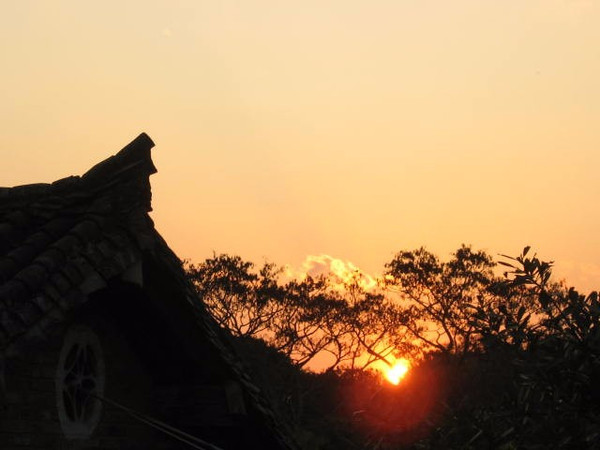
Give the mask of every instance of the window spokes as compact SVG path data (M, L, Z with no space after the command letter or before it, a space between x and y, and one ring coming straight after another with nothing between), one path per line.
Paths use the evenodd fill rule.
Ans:
M57 377L56 381L59 416L63 430L68 438L84 438L90 435L99 420L101 409L101 404L97 397L103 395L104 379L104 367L99 340L90 328L78 326L73 328L66 334L57 371Z

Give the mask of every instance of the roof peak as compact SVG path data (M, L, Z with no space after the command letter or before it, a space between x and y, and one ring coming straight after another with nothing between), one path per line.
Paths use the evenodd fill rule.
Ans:
M157 171L151 159L151 150L155 144L146 133L143 132L117 153L95 165L81 176L69 176L50 183L44 183L20 185L12 187L0 187L0 202L24 201L61 193L65 190L78 189L96 191L113 185L117 182L129 179L142 177L146 178Z
M80 177L86 183L93 183L97 182L104 183L109 179L121 178L124 175L132 171L142 170L148 176L157 172L157 170L151 160L151 150L155 145L152 139L145 133L143 132L139 135L116 154L97 164Z

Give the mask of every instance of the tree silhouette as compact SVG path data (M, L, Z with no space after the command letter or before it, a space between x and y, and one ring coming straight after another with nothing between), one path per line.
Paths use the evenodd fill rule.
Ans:
M256 337L262 339L288 357L299 367L306 367L318 357L328 371L344 366L365 368L377 361L389 362L390 357L395 353L408 350L411 346L404 339L407 335L406 322L409 315L381 293L367 292L359 272L342 283L332 274L316 277L307 276L283 282L281 269L267 262L257 271L253 263L242 260L239 256L216 255L197 265L187 264L186 270L209 311L218 322L235 336Z
M271 328L271 324L281 315L283 290L276 281L281 271L272 263L265 263L258 271L254 270L254 264L243 260L238 256L233 256L222 254L205 260L202 264L196 265L190 264L186 265L186 273L195 286L208 309L217 322L236 336L259 336Z
M494 301L495 294L489 290L494 281L493 269L495 265L491 257L482 251L474 251L468 246L463 245L454 253L448 262L441 262L438 257L423 248L411 251L401 251L386 265L385 284L390 290L399 294L399 302L409 314L410 319L407 326L413 336L424 344L425 350L432 349L448 354L465 355L476 348L480 336L470 316L475 308L484 308Z
M258 362L264 349L250 338L261 338L279 367L286 367L274 395L279 411L294 423L300 438L311 448L525 448L600 448L600 389L595 381L600 377L600 302L596 291L586 296L551 279L552 263L541 260L526 247L518 257L503 256L504 279L494 275L495 264L490 256L463 244L445 263L423 248L399 252L387 266L381 287L368 289L359 271L342 281L331 274L314 278L309 276L288 280L277 266L265 262L261 268L236 256L218 255L196 266L187 265L187 272L216 320L238 337L243 353L252 347ZM418 341L423 357L398 390L382 387L378 378L364 370L376 361L388 361L394 356L409 354ZM299 370L327 355L327 371L318 375ZM257 363L265 377L274 377L272 371Z

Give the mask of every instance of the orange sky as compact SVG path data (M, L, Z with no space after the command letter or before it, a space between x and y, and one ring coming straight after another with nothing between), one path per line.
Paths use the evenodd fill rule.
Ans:
M325 254L351 262L371 273L378 273L395 252L424 245L444 258L463 242L496 253L516 254L529 244L544 258L557 260L557 273L584 290L596 288L600 267L600 223L598 170L600 155L600 2L589 0L302 0L187 1L129 0L93 2L20 0L3 4L0 26L2 65L0 73L0 186L47 181L80 173L121 148L143 130L158 144L153 157L160 173L152 177L156 226L180 256L198 261L216 252L229 252L259 262L264 258L299 268L307 256Z

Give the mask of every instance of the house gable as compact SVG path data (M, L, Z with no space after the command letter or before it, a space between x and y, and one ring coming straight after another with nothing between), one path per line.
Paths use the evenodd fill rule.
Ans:
M131 415L115 407L110 401L183 428L225 448L236 448L240 442L255 443L262 448L290 448L295 447L236 357L227 334L212 320L183 272L180 261L157 232L148 213L151 209L150 175L156 171L149 154L154 142L144 133L118 153L97 165L81 177L70 177L51 183L0 189L0 401L4 408L0 413L0 448L52 448L69 443L66 448L177 448L172 440ZM86 415L72 405L71 394L61 394L61 382L71 383L76 378L82 402L103 401L102 414L89 436L74 438L64 431L65 416ZM84 387L96 383L87 375L102 366L103 394L87 392ZM84 352L74 369L67 345L99 358L95 362ZM69 344L69 339L82 339L82 344Z

